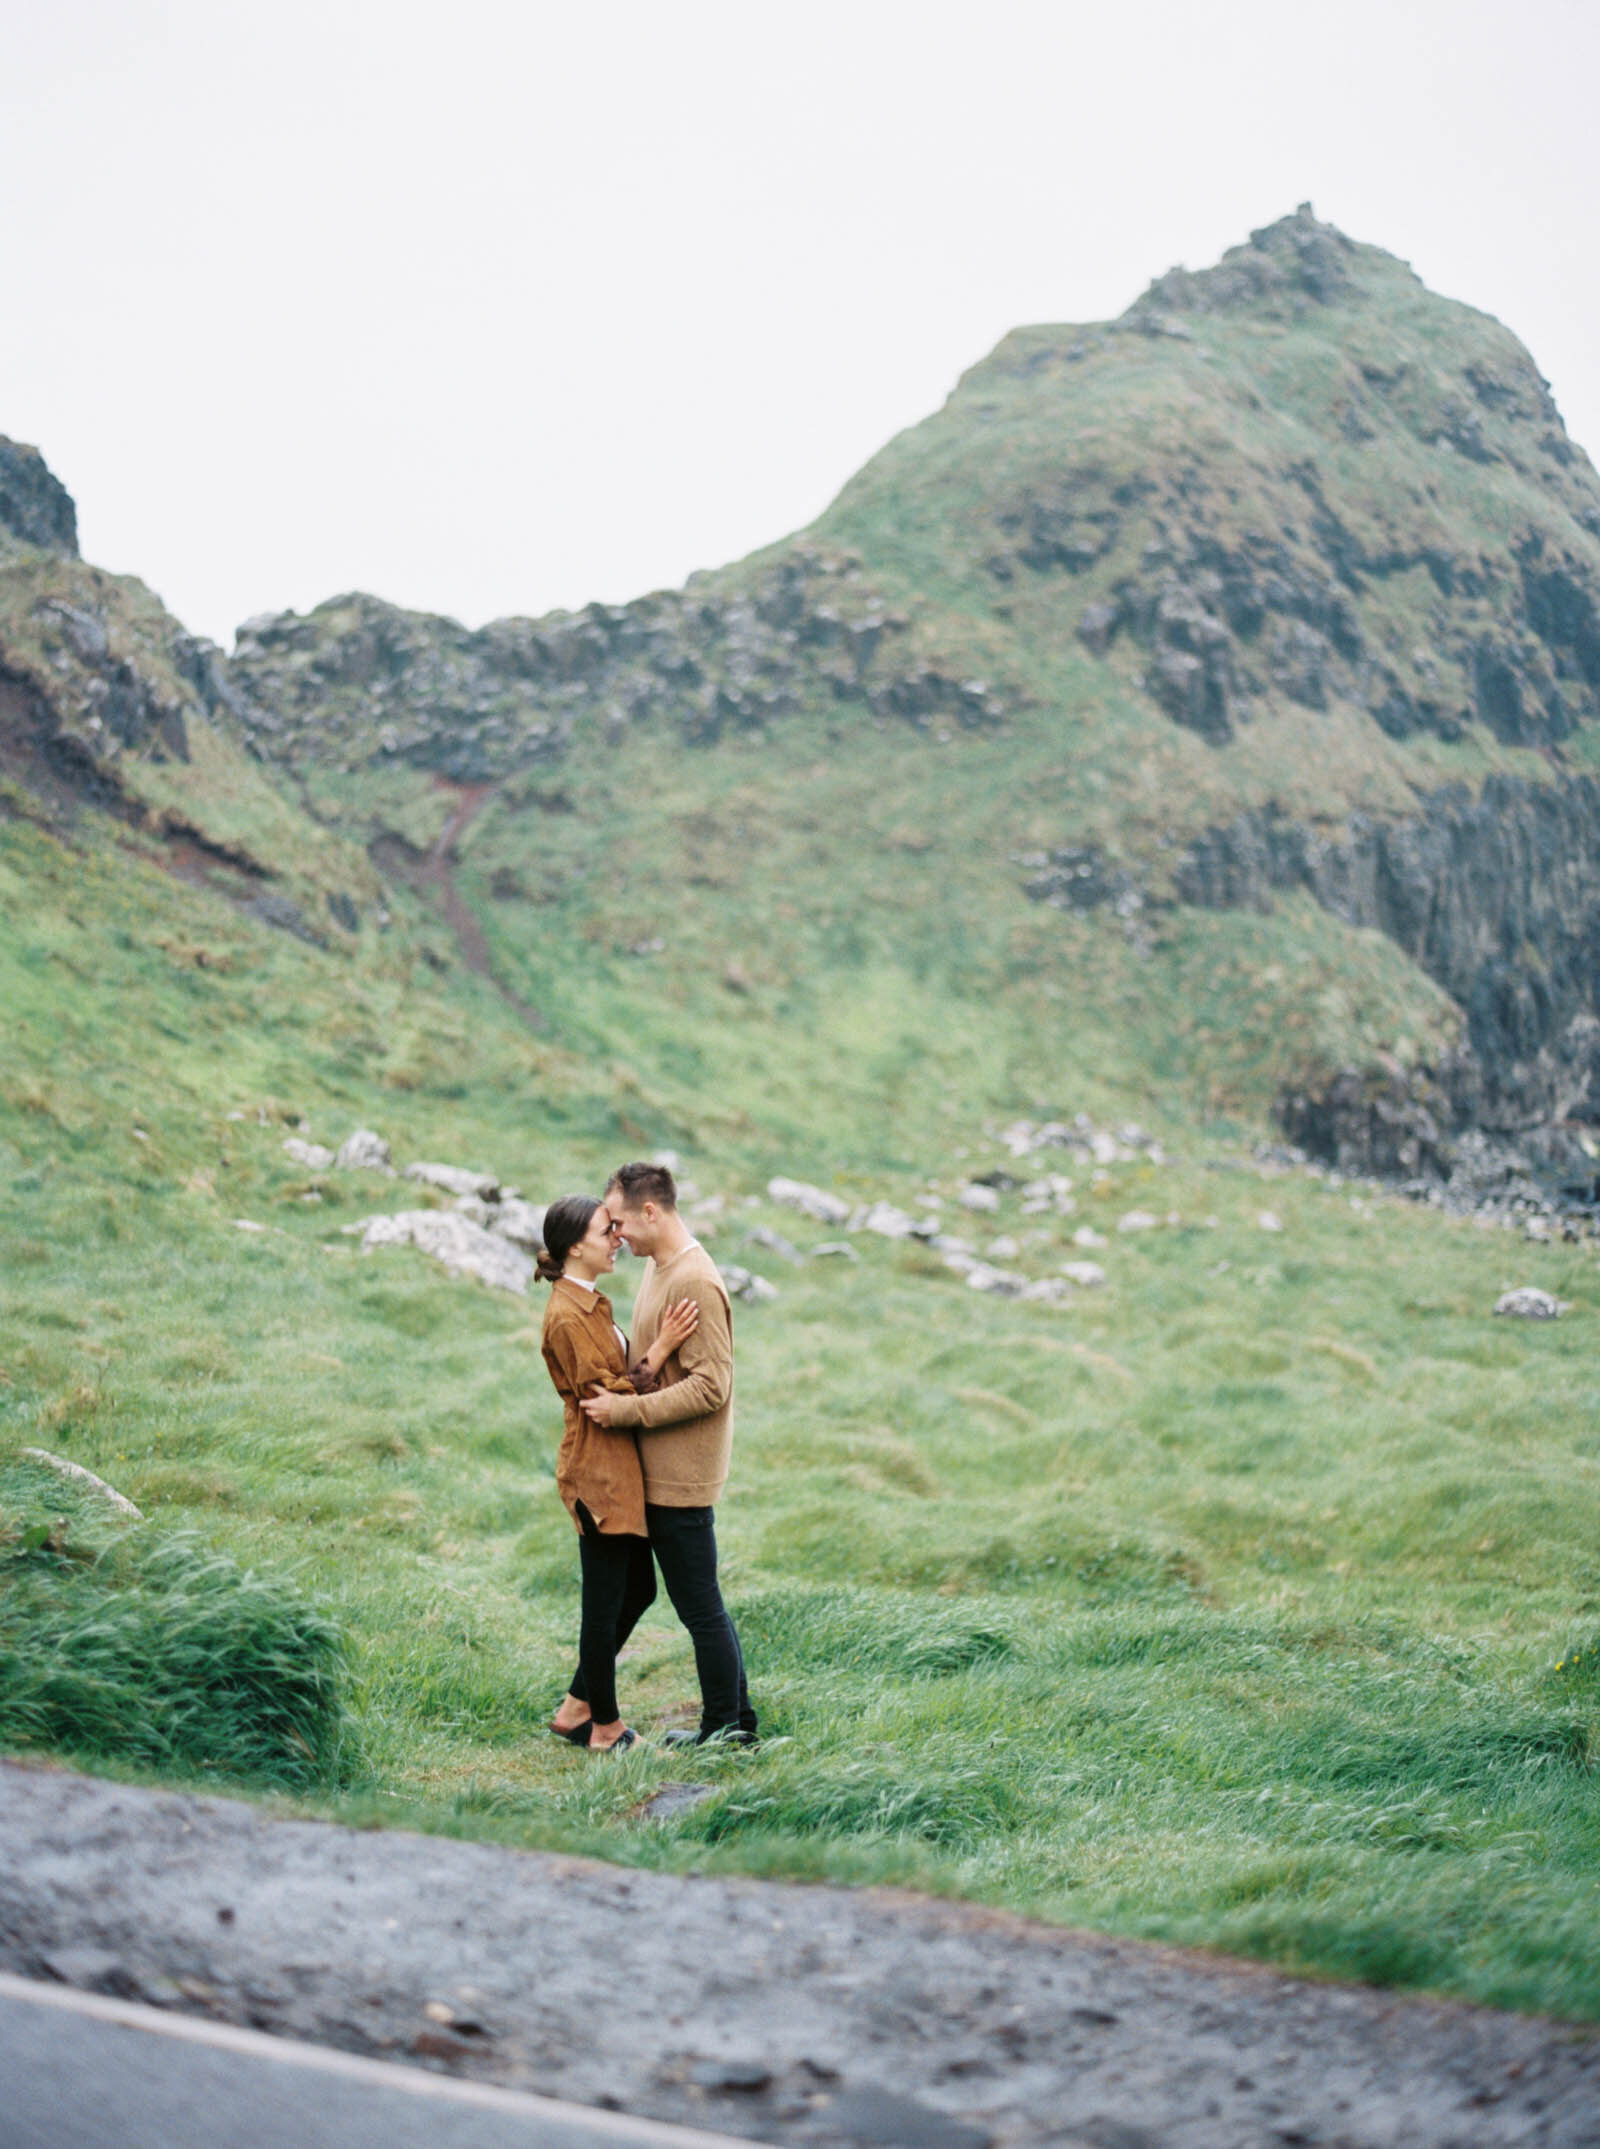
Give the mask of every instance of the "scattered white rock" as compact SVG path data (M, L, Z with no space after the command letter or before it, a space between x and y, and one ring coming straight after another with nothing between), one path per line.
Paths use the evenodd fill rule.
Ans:
M1538 1243L1550 1243L1553 1235L1550 1221L1545 1217L1534 1215L1528 1217L1525 1223L1523 1235L1527 1241Z
M782 1234L768 1227L759 1226L748 1233L748 1243L762 1248L793 1264L801 1263L804 1257L796 1246Z
M771 1302L780 1296L778 1288L767 1279L736 1264L719 1264L719 1271L730 1297L749 1303Z
M499 1180L492 1174L441 1163L419 1161L406 1166L404 1176L409 1180L435 1187L452 1195L474 1197L485 1202L497 1202L501 1192Z
M916 1197L917 1205L934 1212L943 1208L943 1199L938 1193L921 1193Z
M852 1205L842 1198L812 1184L776 1176L767 1185L768 1198L782 1205L792 1207L821 1223L844 1226L852 1216Z
M386 1140L372 1130L361 1128L351 1133L340 1146L335 1159L336 1167L342 1170L365 1169L393 1174L390 1147Z
M981 1213L994 1213L1000 1208L1000 1195L995 1188L974 1182L963 1186L957 1197L961 1206L969 1211Z
M974 1261L965 1269L965 1278L968 1288L1009 1297L1020 1297L1026 1287L1026 1279L1014 1273L998 1269L985 1262Z
M1022 1248L1017 1238L1009 1234L1003 1234L992 1241L986 1250L990 1259L996 1261L1014 1260L1020 1255Z
M946 1255L951 1254L971 1255L974 1251L972 1243L968 1240L952 1234L937 1234L928 1242L932 1249Z
M234 1228L251 1234L264 1234L269 1227L259 1222L248 1219L233 1219Z
M76 1462L35 1446L25 1446L21 1451L23 1456L49 1468L70 1481L82 1485L104 1497L117 1511L134 1520L144 1520L143 1512L133 1502L106 1481Z
M903 1239L922 1233L930 1227L889 1202L879 1201L851 1220L851 1229L866 1230L891 1239Z
M1117 1228L1120 1233L1129 1234L1158 1228L1159 1219L1153 1214L1140 1210L1133 1210L1124 1214L1118 1221Z
M1086 1250L1104 1249L1109 1243L1108 1239L1092 1226L1085 1224L1077 1228L1072 1235L1072 1243L1079 1248Z
M1085 1288L1103 1287L1107 1282L1107 1273L1100 1264L1090 1261L1070 1261L1062 1265L1062 1274L1075 1284Z
M1016 1295L1020 1301L1053 1304L1064 1304L1069 1302L1074 1295L1072 1285L1062 1277L1048 1277L1026 1283Z
M286 1155L294 1162L310 1170L321 1171L331 1168L335 1162L335 1153L322 1145L304 1140L296 1136L289 1136L284 1139L281 1146Z
M1045 1195L1024 1198L1021 1206L1024 1216L1039 1215L1050 1211L1055 1207L1052 1197Z
M845 1258L852 1262L859 1262L860 1256L856 1248L846 1241L830 1241L820 1243L811 1249L809 1258L813 1260L828 1258Z
M543 1223L546 1211L545 1205L531 1203L519 1196L503 1191L502 1200L491 1208L487 1228L496 1235L531 1253L537 1253L543 1246Z
M1274 1233L1283 1232L1284 1225L1276 1213L1269 1210L1264 1210L1257 1215L1257 1227L1265 1232Z
M528 1254L459 1213L425 1210L373 1216L345 1228L348 1234L360 1233L363 1254L385 1247L411 1245L435 1259L453 1273L470 1274L495 1287L525 1294L535 1266Z
M1522 1286L1508 1291L1501 1296L1493 1309L1495 1314L1537 1319L1556 1319L1571 1310L1571 1302L1563 1301L1538 1287Z

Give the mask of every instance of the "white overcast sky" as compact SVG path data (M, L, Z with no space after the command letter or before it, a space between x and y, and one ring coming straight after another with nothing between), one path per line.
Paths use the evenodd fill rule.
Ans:
M1198 267L1298 203L1407 259L1434 288L1497 314L1530 345L1579 441L1600 454L1599 0L851 0L550 4L542 0L3 0L0 37L0 176L5 202L0 432L38 444L78 501L85 554L148 581L190 626L228 644L241 618L358 588L469 620L626 598L736 557L806 523L888 436L921 417L1014 324L1110 317L1174 262Z

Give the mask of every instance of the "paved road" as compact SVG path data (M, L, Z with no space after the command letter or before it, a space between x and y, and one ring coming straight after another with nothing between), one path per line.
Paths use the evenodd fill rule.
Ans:
M729 2138L468 2082L126 2002L0 1974L0 2149L740 2149Z

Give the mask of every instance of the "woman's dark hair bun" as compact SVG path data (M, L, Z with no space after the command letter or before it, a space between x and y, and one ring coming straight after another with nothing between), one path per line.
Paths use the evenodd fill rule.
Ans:
M571 1250L584 1236L595 1213L602 1206L598 1199L581 1193L562 1197L548 1206L545 1213L542 1233L544 1246L536 1261L536 1273L545 1283L552 1283L562 1275L566 1259Z

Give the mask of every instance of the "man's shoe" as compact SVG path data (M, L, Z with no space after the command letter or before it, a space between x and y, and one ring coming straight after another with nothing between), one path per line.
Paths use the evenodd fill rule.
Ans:
M662 1734L661 1744L666 1747L682 1749L690 1747L723 1746L755 1747L760 1744L758 1734L735 1725L709 1730L674 1729Z

